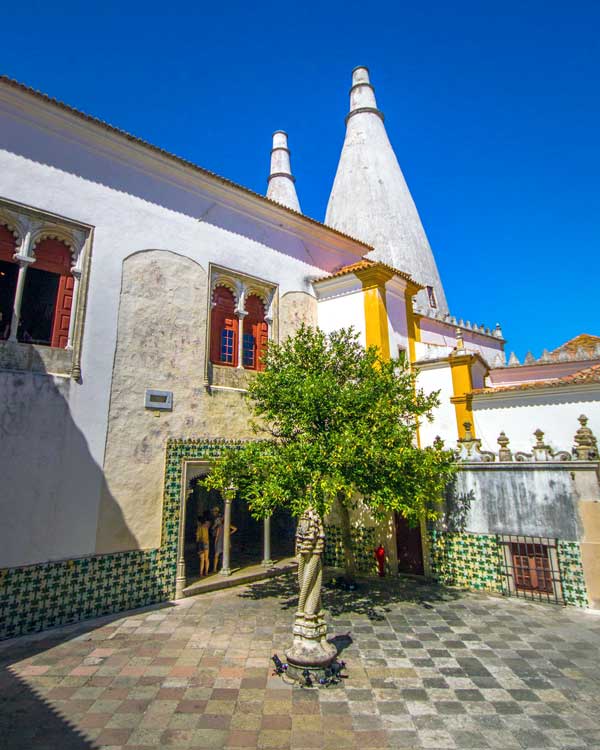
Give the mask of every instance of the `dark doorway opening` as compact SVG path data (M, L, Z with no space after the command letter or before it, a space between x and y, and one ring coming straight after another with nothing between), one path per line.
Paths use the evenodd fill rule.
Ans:
M254 519L246 503L237 496L232 502L231 513L231 523L238 530L231 535L230 552L230 563L232 570L262 563L263 557L263 548L264 530L263 521ZM186 580L188 585L199 578L199 560L196 542L197 518L210 511L217 506L223 515L224 504L220 493L215 490L208 490L201 484L203 477L196 477L190 481L186 506L185 527L185 550ZM274 561L294 555L296 521L287 509L277 509L271 518L271 557ZM214 552L211 541L210 560L210 571L213 572Z
M21 317L18 334L18 341L44 345L50 345L52 340L52 331L57 297L60 278L59 274L33 268L29 268L27 272L23 294L23 298L21 310Z
M17 264L5 261L0 261L0 339L4 340L9 338L10 333L10 328L19 267Z
M424 569L421 531L420 526L411 527L406 518L397 513L395 515L395 525L398 565L398 572L416 575L424 575Z

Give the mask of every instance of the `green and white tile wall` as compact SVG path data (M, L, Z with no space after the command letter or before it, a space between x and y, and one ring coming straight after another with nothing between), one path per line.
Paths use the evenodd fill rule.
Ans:
M183 460L209 460L217 457L226 441L189 440L169 440L167 444L161 547L151 550L139 550L53 562L48 562L22 567L0 570L0 640L90 618L114 613L169 600L175 596L175 584ZM238 443L227 441L229 445Z
M431 573L433 578L446 585L504 593L502 551L496 536L459 532L443 532L430 529L429 538ZM565 601L568 605L586 607L588 601L583 572L579 543L569 541L559 541L557 546L558 558Z
M375 540L376 529L372 527L361 526L352 528L352 545L358 571L366 573L375 573L377 568L374 553L376 545ZM325 530L326 534L324 560L324 565L339 568L344 568L344 560L341 527L327 523Z

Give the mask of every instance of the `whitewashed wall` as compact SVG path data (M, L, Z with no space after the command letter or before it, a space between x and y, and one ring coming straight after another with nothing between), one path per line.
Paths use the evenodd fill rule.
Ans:
M337 296L319 300L318 307L318 326L327 333L352 326L359 335L359 340L362 346L366 346L366 335L363 292L361 288L341 296Z
M408 353L409 349L408 336L408 329L406 313L406 302L404 285L399 285L395 279L386 284L386 307L388 315L388 325L390 348L390 356L394 358L398 356L399 348Z
M600 440L600 387L582 387L569 389L545 388L535 392L524 392L497 394L490 396L476 396L473 400L473 416L477 437L482 439L482 447L488 450L498 451L497 439L500 431L504 431L510 440L510 448L514 451L530 451L535 441L533 433L538 428L545 432L545 441L555 450L569 450L573 445L573 437L580 426L577 419L583 413L590 419L588 425Z
M447 447L451 448L455 447L458 434L455 407L449 400L453 395L453 387L451 369L447 362L420 365L417 380L417 387L429 394L435 391L439 391L440 406L433 411L434 421L421 420L419 431L420 441L422 448L432 444L436 436L441 437Z
M421 343L454 348L456 345L456 326L444 321L437 320L419 315L418 321L419 323ZM465 347L468 351L479 353L488 364L492 365L498 354L503 351L503 340L478 333L464 328L460 328Z
M82 383L52 384L52 396L45 393L51 385L45 377L3 373L6 394L12 394L17 378L26 381L19 394L5 398L23 400L31 415L11 424L16 433L10 441L0 440L0 469L3 479L0 510L4 519L14 517L14 522L0 526L0 567L94 553L100 494L105 490L103 470L123 262L124 258L142 250L164 250L190 259L206 270L210 261L278 284L280 296L292 291L314 296L309 280L340 264L354 262L365 250L356 243L346 242L283 211L173 163L53 107L0 87L0 196L95 227L89 293L82 352ZM77 450L69 452L70 435L76 435ZM131 534L130 547L137 546L136 534ZM203 380L198 367L198 386ZM86 460L76 458L84 451Z

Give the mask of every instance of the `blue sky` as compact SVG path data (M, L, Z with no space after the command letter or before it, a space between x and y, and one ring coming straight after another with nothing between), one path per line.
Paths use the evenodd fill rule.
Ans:
M501 322L510 349L523 357L529 348L536 356L581 332L600 334L598 275L600 264L600 51L600 5L596 2L409 2L305 2L292 5L272 2L176 3L58 3L26 2L3 9L2 72L259 192L265 192L272 130L287 129L302 211L322 221L343 140L351 70L358 64L368 65L389 135L431 241L453 315L488 325Z

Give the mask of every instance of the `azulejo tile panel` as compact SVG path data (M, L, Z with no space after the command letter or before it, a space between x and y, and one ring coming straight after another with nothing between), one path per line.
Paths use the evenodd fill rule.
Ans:
M429 530L431 568L433 577L443 584L463 587L478 590L487 590L507 594L503 576L502 552L497 536L467 533L443 532L435 530ZM579 542L558 540L557 547L560 573L565 604L586 608L588 601L579 546Z
M432 529L429 534L430 544L431 568L433 577L445 584L475 589L502 592L502 583L500 573L500 549L494 536L453 532L440 532Z
M360 572L376 573L376 564L374 552L376 546L375 539L375 527L358 526L352 528L352 547L354 552L357 568ZM341 528L336 525L326 524L326 534L324 560L324 565L339 568L344 568L344 558Z
M585 583L580 548L578 542L568 541L559 541L557 546L559 563L561 574L563 593L566 603L572 605L580 607L586 607L588 603L587 589Z
M240 441L210 440L183 440L171 439L167 441L161 546L152 550L139 550L53 562L46 562L28 566L0 570L0 640L98 616L105 615L169 600L175 596L175 584L182 475L184 460L205 460L218 457L224 445L241 445Z

